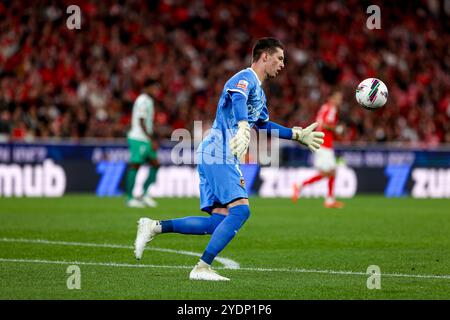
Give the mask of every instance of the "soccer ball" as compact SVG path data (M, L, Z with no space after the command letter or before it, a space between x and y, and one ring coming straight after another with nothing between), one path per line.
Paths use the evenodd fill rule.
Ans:
M383 106L387 102L388 94L388 90L385 84L380 80L376 78L368 78L361 82L358 86L356 90L356 99L359 104L363 107L369 110L374 110L379 108Z

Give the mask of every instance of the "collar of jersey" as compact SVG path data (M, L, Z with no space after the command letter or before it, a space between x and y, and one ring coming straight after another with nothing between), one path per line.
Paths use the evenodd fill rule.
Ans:
M251 70L255 76L258 81L259 86L261 86L261 82L262 83L258 77L258 76L254 70L250 67L246 68L250 70Z

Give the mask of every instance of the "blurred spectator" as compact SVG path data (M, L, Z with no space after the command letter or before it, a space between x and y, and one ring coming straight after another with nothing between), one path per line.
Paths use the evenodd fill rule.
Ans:
M43 137L80 138L88 137L109 138L123 138L129 126L131 106L147 76L159 78L163 89L157 100L155 122L160 135L169 137L173 129L184 127L192 130L195 119L210 122L214 117L217 101L225 80L238 70L249 65L252 43L261 36L274 36L283 41L286 48L286 67L280 77L265 84L272 119L289 126L306 124L312 121L316 112L334 85L340 85L345 93L345 101L340 116L347 130L341 142L397 142L431 146L450 141L450 18L449 1L425 0L381 4L382 25L380 30L368 30L366 24L368 3L357 1L244 1L181 0L141 1L76 1L82 12L81 30L69 30L66 26L66 9L73 1L6 1L0 4L0 136L18 140ZM389 97L386 107L371 113L355 104L354 94L357 83L368 77L379 77L388 85Z

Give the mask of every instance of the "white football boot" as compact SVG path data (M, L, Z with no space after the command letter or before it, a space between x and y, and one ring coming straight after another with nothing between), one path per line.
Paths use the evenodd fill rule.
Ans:
M127 206L133 208L145 208L145 203L142 201L135 198L133 198L127 201Z
M148 194L143 197L142 196L142 201L146 206L151 207L157 207L157 202Z
M202 261L199 261L190 273L189 278L191 280L196 280L217 281L230 281L230 279L219 275L218 273L211 268L211 266L206 263Z
M134 251L136 259L141 260L143 252L147 243L151 241L154 237L160 233L157 229L158 225L157 226L157 221L147 218L140 218L138 221L137 234L135 242L135 249Z

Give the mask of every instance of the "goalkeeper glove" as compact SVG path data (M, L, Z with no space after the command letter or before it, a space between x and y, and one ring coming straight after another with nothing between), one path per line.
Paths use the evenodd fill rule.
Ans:
M323 138L325 134L323 132L313 131L319 124L316 122L304 129L300 127L292 127L292 140L296 140L309 148L313 152L317 151L320 147L320 145L324 142Z
M230 143L230 147L232 154L236 156L239 159L245 154L250 142L250 127L247 121L239 121L238 124L238 130L236 135L231 139Z

